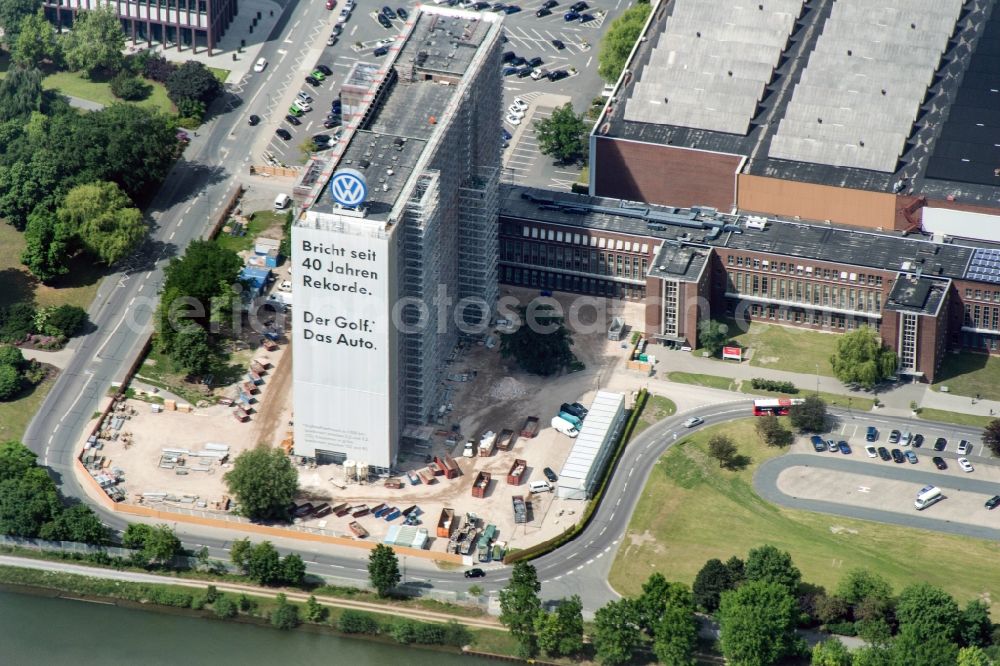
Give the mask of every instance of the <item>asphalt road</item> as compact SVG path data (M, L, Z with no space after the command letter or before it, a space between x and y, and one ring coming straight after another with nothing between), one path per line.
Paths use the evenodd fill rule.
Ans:
M998 484L973 478L922 471L889 463L882 465L871 464L843 458L803 454L788 454L765 462L758 469L753 480L754 488L761 497L778 505L828 514L993 540L1000 540L1000 529L984 527L932 518L915 510L911 513L900 513L817 500L803 499L789 496L778 489L777 484L778 477L783 470L798 466L818 468L864 475L872 477L913 482L916 487L931 484L960 491L992 496L999 491Z

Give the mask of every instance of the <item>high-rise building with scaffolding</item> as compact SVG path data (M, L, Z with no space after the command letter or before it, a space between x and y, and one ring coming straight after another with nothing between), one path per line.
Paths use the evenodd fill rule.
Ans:
M294 453L322 462L357 460L377 471L393 466L404 429L433 421L445 407L444 367L463 334L487 327L497 301L497 224L502 90L500 16L426 6L414 12L383 64L357 63L348 75L341 93L346 128L319 175L313 167L308 197L292 230L292 260L294 279Z

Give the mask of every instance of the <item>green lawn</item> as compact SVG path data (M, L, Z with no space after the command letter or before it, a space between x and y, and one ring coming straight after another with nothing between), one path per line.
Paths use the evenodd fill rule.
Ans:
M88 80L83 78L80 72L57 71L47 75L42 82L43 88L50 90L57 90L64 94L84 99L107 106L117 102L123 102L111 93L109 82L101 80ZM152 92L146 99L133 103L138 106L157 109L168 114L174 114L174 108L167 96L165 87L159 83L143 80L147 84L152 86Z
M732 335L731 340L747 350L752 350L751 366L815 375L818 367L819 374L833 377L833 371L829 359L834 352L838 334L824 333L795 327L756 322L751 323L746 331L733 320L725 321ZM697 349L692 352L696 357L702 357L703 349Z
M738 390L740 382L727 377L697 373L679 372L671 372L667 374L668 381L733 391Z
M656 395L651 395L648 399L638 420L633 430L632 437L633 438L645 429L669 416L673 415L676 411L676 404L668 398Z
M938 379L931 387L938 392L942 386L947 386L950 393L972 397L978 394L984 399L993 400L1000 400L1000 358L978 353L963 352L958 354L945 354Z
M284 221L284 213L279 214L272 211L258 211L251 214L250 220L245 235L237 237L221 232L216 239L216 243L225 248L237 252L249 250L253 247L255 239L264 231L275 225L279 230Z
M16 400L5 402L0 402L0 441L15 440L20 440L30 420L38 410L55 381L55 377L51 376L40 384L32 388Z
M919 418L927 420L978 427L984 427L994 420L995 417L979 416L930 408L921 408L918 413Z
M23 234L0 220L0 303L0 307L27 300L33 301L40 307L67 304L77 305L86 309L94 299L102 274L101 267L97 266L91 261L70 261L70 272L47 285L39 283L20 262L20 256L25 246Z
M220 83L225 83L230 73L230 70L219 68L211 67L207 67L214 75L218 79Z
M777 507L758 497L750 482L759 463L782 453L763 445L754 432L752 418L709 428L695 434L674 447L658 461L634 513L608 581L622 595L637 595L643 582L656 570L670 579L690 583L708 558L744 557L749 549L767 543L789 552L803 574L803 581L832 588L850 568L863 567L877 571L891 580L897 590L919 580L944 587L962 603L981 596L987 599L1000 588L1000 568L981 564L995 561L1000 553L999 543ZM716 433L727 433L751 461L746 469L735 472L722 470L706 453L708 437Z

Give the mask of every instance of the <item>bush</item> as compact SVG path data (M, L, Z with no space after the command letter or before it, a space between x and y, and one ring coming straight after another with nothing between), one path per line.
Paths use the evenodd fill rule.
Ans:
M208 602L206 596L202 595L193 596L190 607L194 610L200 610L204 609Z
M26 339L34 330L34 321L37 309L30 303L20 301L5 308L0 308L0 342L18 343Z
M252 615L256 612L258 605L256 601L245 594L241 594L238 600L239 610L247 614Z
M0 365L0 401L10 400L20 392L22 385L22 379L20 374L15 367L8 365Z
M348 634L375 634L379 633L379 623L370 615L361 611L348 609L344 610L337 622L337 629L342 632Z
M828 633L846 636L857 636L857 630L855 622L840 622L838 623L830 623L825 626Z
M110 89L113 95L118 98L123 100L134 101L142 100L148 97L152 90L151 86L143 82L138 78L124 71L116 75L110 82Z
M143 71L145 78L161 83L165 83L170 76L175 71L176 66L162 56L158 55L151 55L145 61Z
M81 331L88 320L87 312L83 308L67 304L44 311L44 323L39 327L46 335L72 337Z
M792 382L786 381L769 380L764 378L752 378L751 383L752 388L755 389L781 393L795 394L799 391Z
M454 620L450 620L444 627L444 631L443 644L453 646L460 647L468 644L472 641L472 637L468 629Z
M215 600L213 605L213 609L216 616L221 619L230 619L236 617L238 613L238 605L229 597L224 595Z
M388 632L391 637L399 643L404 644L408 644L418 642L419 630L419 625L422 623L406 619L402 619L391 624Z
M147 602L165 606L183 608L190 608L194 597L191 593L159 587L150 588L147 598Z
M279 605L270 613L270 621L271 625L278 629L285 630L293 629L299 625L298 607L285 601L284 595L278 595Z

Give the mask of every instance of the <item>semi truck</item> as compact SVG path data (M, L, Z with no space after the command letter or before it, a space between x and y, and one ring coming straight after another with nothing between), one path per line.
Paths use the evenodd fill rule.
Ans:
M561 433L574 439L579 433L576 427L568 421L558 416L551 418L551 427Z

